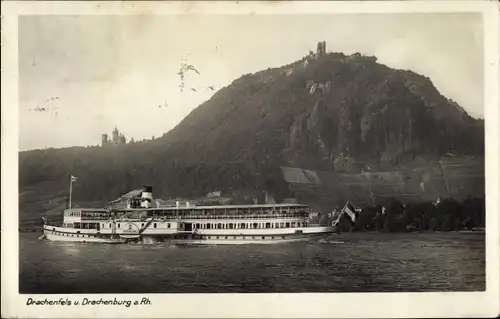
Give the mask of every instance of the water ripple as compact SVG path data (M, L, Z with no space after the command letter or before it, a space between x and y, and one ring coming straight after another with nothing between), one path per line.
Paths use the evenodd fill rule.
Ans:
M485 290L485 254L484 233L451 233L391 234L349 234L335 235L322 242L269 245L202 246L182 247L168 244L162 245L99 245L37 241L37 234L20 234L20 293L185 293L264 292L362 292L385 291L477 291Z

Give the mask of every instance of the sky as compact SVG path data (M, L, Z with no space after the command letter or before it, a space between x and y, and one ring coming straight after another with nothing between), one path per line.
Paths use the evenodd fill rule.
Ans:
M284 65L300 59L316 48L317 41L326 41L327 52L358 53L377 56L378 62L399 69L407 69L429 77L442 94L458 102L471 116L484 118L483 28L481 15L473 13L433 13L407 14L248 15L82 16L23 16L19 18L19 149L26 150L53 147L83 146L100 144L102 132L110 134L115 126L129 138L137 140L158 137L170 130L195 108L208 99L218 90L244 74ZM178 73L182 62L194 65L200 73L188 72L185 79L185 89L181 93Z

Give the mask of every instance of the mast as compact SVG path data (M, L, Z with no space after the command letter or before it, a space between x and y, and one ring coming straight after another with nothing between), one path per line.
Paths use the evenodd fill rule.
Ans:
M70 176L70 181L69 196L69 207L67 208L71 209L72 195L72 179Z

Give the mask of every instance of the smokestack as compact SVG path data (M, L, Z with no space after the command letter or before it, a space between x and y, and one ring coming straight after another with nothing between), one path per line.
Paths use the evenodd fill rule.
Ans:
M141 196L141 207L145 208L149 208L151 207L152 197L152 186L143 186L143 190Z

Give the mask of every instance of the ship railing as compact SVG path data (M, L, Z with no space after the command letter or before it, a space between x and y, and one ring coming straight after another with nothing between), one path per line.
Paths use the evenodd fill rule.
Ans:
M180 215L178 216L151 216L155 220L171 221L176 220L259 220L272 219L289 220L306 219L308 216L294 216L272 215L256 215L242 216L236 215L214 216L209 215L205 216L192 216L186 215L182 216ZM120 218L114 219L117 221L144 222L147 218L140 218L130 217L128 218Z
M95 217L89 216L83 216L82 215L81 220L108 220L111 218L108 216L93 216Z
M307 216L290 216L268 215L261 215L239 216L235 215L233 216L229 215L223 216L209 216L211 215L203 216L196 216L182 215L184 216L178 215L180 216L154 216L155 219L166 220L180 220L178 219L187 220L185 219L194 220L225 220L229 219L234 220L240 220L275 219L279 219L290 220L303 218L301 219L307 218ZM134 220L141 221L141 219L132 219L128 218L127 220Z

